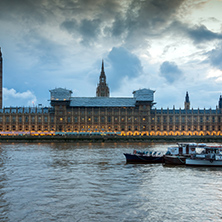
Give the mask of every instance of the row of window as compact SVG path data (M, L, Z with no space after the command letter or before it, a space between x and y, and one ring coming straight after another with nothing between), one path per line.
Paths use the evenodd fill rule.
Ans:
M30 116L32 117L27 116L21 117L23 116L17 116L19 117L13 116L5 116L5 122L7 123L11 122L15 124L17 119L18 123L22 123L24 121L25 123L29 123L30 120L32 124L33 123L42 123L43 120L45 124L46 123L48 122L48 116L43 116L45 117L39 116ZM0 117L0 123L4 122L3 121L3 117L1 115ZM54 118L53 116L50 118L51 122L54 122Z
M179 123L192 123L194 124L199 122L201 123L206 122L213 123L217 122L220 123L221 121L221 117L209 116L202 117L202 116L187 117L183 116L182 117L176 116L172 116L168 117L164 116L157 116L155 117L151 117L151 123L162 123L160 122L167 123L174 123L172 122ZM137 122L140 120L141 122L145 122L149 121L147 116L142 117L134 116L127 116L129 117L121 116L123 117L115 116L107 116L107 118L104 116L95 116L91 117L91 116L86 117L80 116L74 116L73 119L74 123L83 122L88 121L86 122L90 122L92 121L96 123L99 122L104 123L106 122L111 123L112 121L117 122L132 122L132 121ZM7 123L11 122L15 124L16 120L20 123L24 122L28 124L30 120L31 122L32 123L43 123L41 122L47 123L49 119L47 118L50 118L50 122L54 122L54 116L49 117L47 116L5 116L5 122ZM72 122L72 117L68 115L67 120L67 122L70 123ZM3 121L3 116L0 116L0 123L4 122ZM59 120L64 121L66 118L59 118Z

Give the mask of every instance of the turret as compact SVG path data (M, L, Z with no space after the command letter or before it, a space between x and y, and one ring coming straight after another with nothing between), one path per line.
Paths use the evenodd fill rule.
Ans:
M189 95L187 91L186 93L184 105L184 109L187 110L191 109L190 108L190 104Z
M222 109L222 95L220 95L219 102L218 106L221 111Z

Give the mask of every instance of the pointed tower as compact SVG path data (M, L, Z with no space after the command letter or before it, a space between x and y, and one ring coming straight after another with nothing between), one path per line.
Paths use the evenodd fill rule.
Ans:
M189 95L187 91L186 93L184 105L184 109L187 110L191 109L190 108L190 104Z
M109 97L109 88L107 84L106 83L106 76L104 70L104 63L102 59L102 66L101 70L99 83L96 90L96 96L99 97Z
M218 106L221 111L222 109L222 95L220 95L219 102Z
M2 109L2 82L3 68L3 61L1 49L0 47L0 109Z

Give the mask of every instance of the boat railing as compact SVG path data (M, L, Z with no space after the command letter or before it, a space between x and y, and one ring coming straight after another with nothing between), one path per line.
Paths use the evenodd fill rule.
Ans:
M158 156L163 156L163 153L156 151L149 151L151 152L147 151L141 151L135 150L134 149L133 154L141 156L155 156L160 157Z

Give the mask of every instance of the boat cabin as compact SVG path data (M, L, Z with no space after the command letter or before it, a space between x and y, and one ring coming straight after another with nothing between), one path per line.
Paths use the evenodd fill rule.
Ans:
M222 154L222 146L206 146L204 149L203 153L210 154L210 153L217 154Z
M205 144L188 143L177 143L178 146L176 147L170 147L168 148L168 152L166 153L170 153L172 155L191 155L196 153L196 148L202 148L206 146Z

